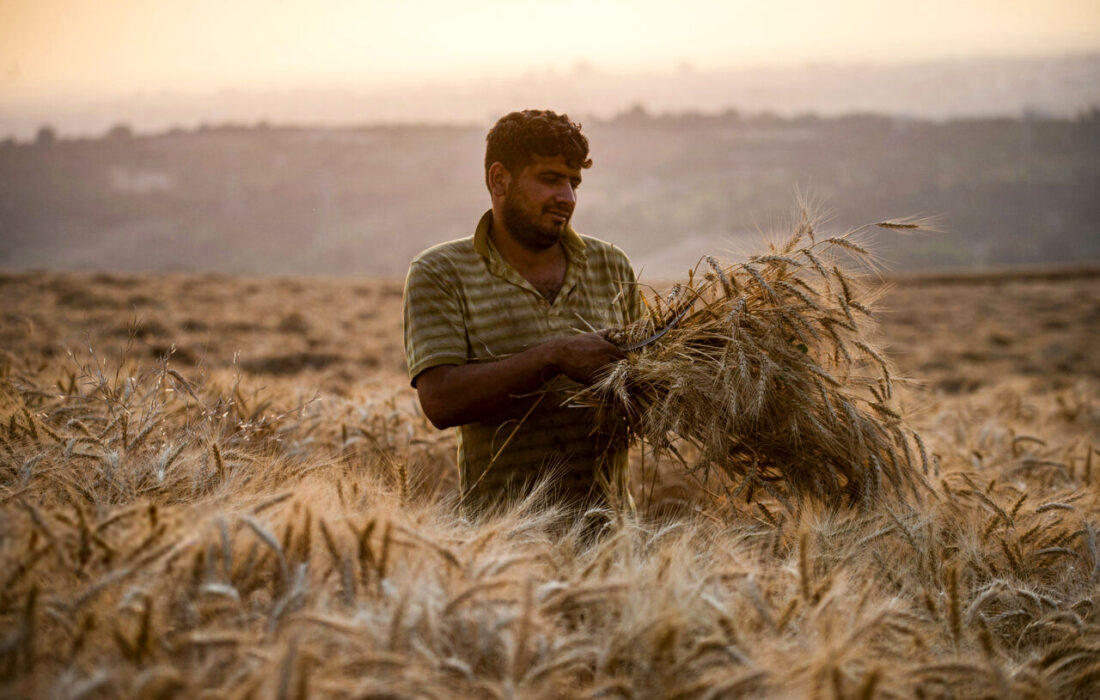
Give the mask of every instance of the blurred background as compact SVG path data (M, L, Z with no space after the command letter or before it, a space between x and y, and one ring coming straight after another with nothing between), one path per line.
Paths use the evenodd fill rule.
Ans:
M0 0L0 268L132 272L200 272L401 277L414 253L435 243L468 235L488 202L482 167L485 132L503 112L532 107L556 109L585 124L595 166L586 173L574 222L578 230L621 245L648 280L679 277L704 253L732 257L759 248L760 233L784 227L802 194L835 230L898 216L934 216L943 233L879 236L875 246L889 267L899 271L1100 263L1100 4L1092 0L1017 0L908 3L867 0L747 2L484 1L460 4L431 0L390 3L340 1Z

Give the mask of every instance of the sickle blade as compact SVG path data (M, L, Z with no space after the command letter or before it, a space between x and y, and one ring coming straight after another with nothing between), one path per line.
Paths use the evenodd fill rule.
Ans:
M655 342L660 339L665 335L687 314L692 304L688 304L668 323L663 327L647 338L639 342L620 348L625 352L633 352L643 348Z

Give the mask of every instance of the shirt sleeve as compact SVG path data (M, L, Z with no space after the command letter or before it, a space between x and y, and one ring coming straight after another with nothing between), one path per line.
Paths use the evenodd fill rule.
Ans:
M404 346L408 370L411 383L415 388L417 376L429 368L440 365L458 365L467 363L467 344L465 323L459 293L451 281L420 260L415 260L410 266L405 286L403 299L404 329Z

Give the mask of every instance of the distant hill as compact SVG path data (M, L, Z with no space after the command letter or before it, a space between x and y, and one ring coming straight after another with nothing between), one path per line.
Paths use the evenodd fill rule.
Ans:
M896 270L1100 261L1100 114L1096 110L1073 119L977 119L937 122L866 115L826 118L737 115L654 117L639 109L609 120L586 123L596 165L586 174L574 223L579 230L620 244L649 278L680 274L703 253L737 253L759 248L759 232L792 211L797 189L823 200L834 230L894 216L936 215L949 233L878 237L880 251ZM468 234L489 200L482 181L483 128L417 126L322 129L223 126L139 137L122 127L99 139L52 139L0 145L0 267L137 271L212 271L239 274L403 275L410 257L428 245Z

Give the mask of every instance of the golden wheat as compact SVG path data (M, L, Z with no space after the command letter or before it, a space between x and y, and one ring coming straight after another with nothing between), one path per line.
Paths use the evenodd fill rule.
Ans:
M727 477L726 501L744 495L746 503L761 490L790 508L804 497L855 502L885 497L921 497L929 485L917 471L910 441L918 444L923 472L928 473L927 449L891 404L895 374L883 354L870 343L875 329L870 308L877 292L842 268L843 256L873 267L873 258L855 239L868 227L825 239L814 239L812 222L804 215L791 236L745 263L723 266L712 256L706 256L683 284L647 304L651 313L631 326L607 334L628 351L628 358L613 365L600 381L573 397L577 402L598 407L609 425L625 414L632 433L660 450L680 455L677 445L691 447L695 457L685 466L707 478L713 470ZM696 271L703 269L702 281L696 283Z
M80 364L27 347L0 370L0 695L12 697L680 697L1094 697L1100 690L1100 642L1096 593L1100 575L1100 499L1091 475L1100 413L1094 380L1042 384L1010 376L960 396L905 386L890 372L892 400L878 359L846 340L853 362L885 383L873 386L900 416L916 401L909 470L927 474L936 496L905 502L864 497L860 510L813 497L788 510L761 479L722 503L716 483L686 481L681 465L647 450L646 479L632 480L639 513L593 510L582 523L532 498L479 523L462 519L454 490L432 487L453 478L452 444L430 432L406 389L315 395L309 380L277 380L226 371L175 368L139 357ZM795 300L807 315L812 306L781 281L835 315L836 323L813 326L832 359L832 330L844 340L850 312L859 329L867 321L856 278L837 278L827 257L812 254L829 275L826 299L768 271L792 255L780 249L774 259L751 262L772 292L749 275L727 274L727 286ZM755 401L759 355L746 350L747 398ZM837 421L848 415L828 378L817 374ZM950 352L952 335L924 332L936 353ZM863 411L881 398L869 394L847 402ZM815 361L821 371L844 385L844 373ZM942 321L928 305L919 323ZM821 273L806 255L806 272Z

